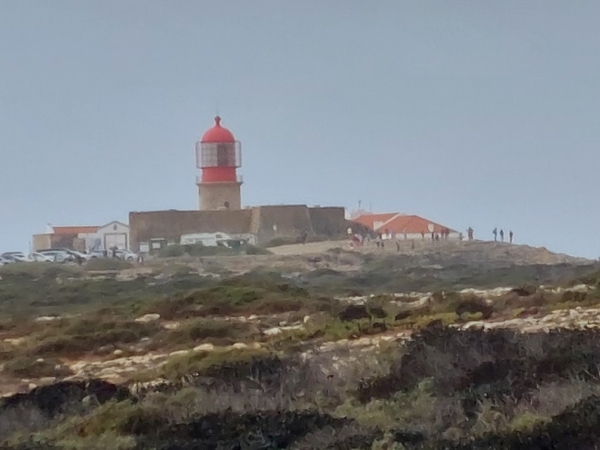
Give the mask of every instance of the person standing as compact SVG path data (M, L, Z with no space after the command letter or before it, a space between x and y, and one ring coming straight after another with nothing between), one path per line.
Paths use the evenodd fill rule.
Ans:
M498 233L497 228L494 228L493 233L494 237L494 241L497 241L497 235Z
M504 233L502 229L501 229L499 233L500 235L501 241L504 242Z
M509 241L512 245L513 241L513 237L514 235L512 230L510 230L509 233Z

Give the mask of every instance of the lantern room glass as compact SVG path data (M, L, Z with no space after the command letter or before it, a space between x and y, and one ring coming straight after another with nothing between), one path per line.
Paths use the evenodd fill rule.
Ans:
M196 146L196 154L197 166L198 168L221 167L241 167L241 147L239 141L229 143L202 143L198 142Z

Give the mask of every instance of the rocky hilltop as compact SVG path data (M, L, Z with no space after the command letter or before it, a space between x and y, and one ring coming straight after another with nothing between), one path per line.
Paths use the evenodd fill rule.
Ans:
M395 242L386 241L383 250L371 243L355 249L349 246L347 242L331 241L281 246L270 249L275 255L285 255L292 256L312 254L320 254L338 248L349 250L364 254L392 254L397 253L412 258L413 264L426 263L432 259L449 264L465 264L469 265L485 263L517 265L570 264L576 265L589 264L594 261L583 258L552 252L545 248L497 242L481 241L444 241L432 242L428 240L420 240L410 241L398 240L399 250Z
M414 242L353 250L344 242L323 242L254 250L249 254L203 255L201 249L186 248L178 257L159 255L140 267L110 262L80 268L39 264L0 268L0 394L0 439L4 448L219 449L255 448L326 449L435 449L524 448L532 442L540 448L594 448L599 445L600 351L597 334L600 323L600 268L595 262L530 247L486 242Z

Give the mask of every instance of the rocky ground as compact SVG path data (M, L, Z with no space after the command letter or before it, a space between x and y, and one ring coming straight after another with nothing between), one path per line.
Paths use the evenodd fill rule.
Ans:
M370 448L520 448L526 440L561 439L572 429L584 434L569 443L582 449L600 443L586 425L572 422L583 411L594 411L600 380L600 350L596 337L600 323L600 296L596 262L528 247L496 243L415 241L378 249L372 245L354 251L344 242L323 242L272 248L272 254L161 258L150 259L144 266L102 270L36 267L0 271L0 299L4 316L0 323L0 439L11 448Z

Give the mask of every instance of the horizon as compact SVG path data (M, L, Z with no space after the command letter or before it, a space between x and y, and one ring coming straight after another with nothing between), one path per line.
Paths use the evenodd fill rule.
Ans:
M98 3L20 1L0 3L0 47L5 69L0 75L0 133L3 137L0 252L28 249L33 235L44 232L46 225L67 226L127 221L129 212L171 209L196 210L194 144L218 115L243 146L243 205L292 204L343 206L348 213L361 205L378 213L395 212L418 215L461 232L473 226L476 239L490 241L495 227L514 231L516 243L596 260L600 251L593 245L600 213L591 208L590 196L598 190L600 89L594 75L600 68L598 16L600 5L590 1L566 5L559 2L483 4L471 1L457 6L433 1L415 4L386 1L371 5L355 2L256 2L228 1L221 3L138 1L123 3L112 0Z

